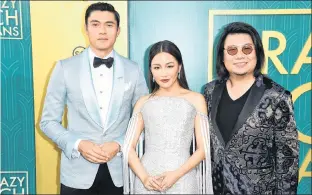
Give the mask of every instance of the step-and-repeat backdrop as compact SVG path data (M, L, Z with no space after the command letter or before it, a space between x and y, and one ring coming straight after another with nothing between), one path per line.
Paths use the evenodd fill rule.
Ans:
M187 79L192 90L201 92L204 84L215 78L214 57L214 49L216 45L216 39L222 27L231 22L238 21L247 22L256 28L262 38L266 55L266 64L263 72L292 92L295 110L295 117L299 129L300 153L299 185L298 194L312 194L311 187L312 164L311 135L311 68L311 58L312 54L311 45L311 1L196 1L146 2L130 1L129 6L129 42L130 58L143 65L146 74L148 69L148 49L152 44L161 40L171 40L179 47L182 53Z
M216 37L223 26L234 21L243 21L251 24L260 32L266 52L266 65L263 71L292 92L295 109L295 115L299 131L300 147L299 194L311 194L311 159L312 155L311 144L311 7L311 1L249 1L165 2L111 1L121 16L121 33L117 41L115 49L124 56L128 56L139 64L147 73L147 50L155 42L166 39L175 42L181 50L184 60L187 76L191 89L198 92L202 91L202 86L215 77L215 69L213 65L214 48L216 43ZM49 76L57 60L76 55L82 51L88 44L87 38L84 32L84 12L91 1L62 2L37 1L0 1L1 78L1 159L0 194L35 194L54 194L59 192L59 167L60 153L57 147L40 131L38 126Z

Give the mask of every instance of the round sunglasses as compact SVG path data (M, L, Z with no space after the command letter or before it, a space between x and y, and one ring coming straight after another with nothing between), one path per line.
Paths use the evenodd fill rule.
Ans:
M229 46L228 48L224 48L227 52L229 55L233 56L237 54L238 52L238 46ZM248 54L252 53L253 49L252 45L245 45L243 46L242 47L242 52L246 55L250 55Z

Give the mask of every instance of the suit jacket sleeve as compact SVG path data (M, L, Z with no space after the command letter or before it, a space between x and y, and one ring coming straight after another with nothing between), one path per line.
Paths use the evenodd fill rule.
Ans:
M143 96L148 94L148 90L145 79L143 73L138 66L138 70L137 79L135 85L134 92L132 100L132 106L133 108L135 104L139 98ZM114 140L115 141L121 146L121 148L123 147L124 139L124 135L123 135Z
M275 116L274 118L275 122L274 133L276 153L275 160L275 170L276 184L277 194L285 195L286 194L297 194L298 176L298 158L299 152L298 133L294 117L293 103L292 102L290 93L286 92L278 99L275 111Z
M60 60L56 65L52 73L48 86L41 118L40 125L41 130L54 142L55 142L60 149L65 153L66 157L70 159L79 156L79 152L74 149L74 143L80 138L76 134L66 129L61 125L64 109L66 102L66 86L64 77L64 73L63 66Z
M209 91L208 90L209 84L208 83L204 85L204 90L203 95L205 99L207 104L207 109L208 107L208 101L212 101L209 99L209 94L208 96Z

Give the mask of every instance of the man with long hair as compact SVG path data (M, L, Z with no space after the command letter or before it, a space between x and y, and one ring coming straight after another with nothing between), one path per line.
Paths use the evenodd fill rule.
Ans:
M208 109L208 115L211 125L212 155L212 170L214 192L216 194L296 194L298 179L298 161L299 147L291 93L261 73L264 62L264 51L259 34L251 25L240 22L235 22L227 25L222 32L217 48L216 68L219 78L216 80L206 84L204 93Z

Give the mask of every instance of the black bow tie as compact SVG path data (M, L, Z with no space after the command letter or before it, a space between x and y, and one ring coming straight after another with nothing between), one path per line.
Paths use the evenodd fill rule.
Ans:
M94 68L96 68L104 64L105 64L107 68L111 68L113 64L114 60L114 58L110 57L106 59L102 59L97 57L94 57L94 61L93 64Z

